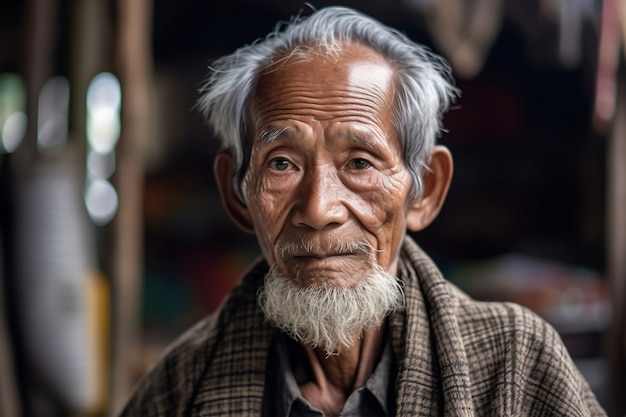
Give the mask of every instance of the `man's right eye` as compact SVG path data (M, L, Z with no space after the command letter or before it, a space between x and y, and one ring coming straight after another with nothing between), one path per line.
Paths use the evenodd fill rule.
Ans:
M275 169L279 171L284 171L290 168L292 164L291 163L290 161L284 158L275 158L270 161L270 167Z

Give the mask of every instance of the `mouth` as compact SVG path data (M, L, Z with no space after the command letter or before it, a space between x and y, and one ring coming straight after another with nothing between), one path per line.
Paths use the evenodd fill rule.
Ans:
M309 239L303 238L291 239L283 244L280 248L277 257L282 265L280 269L282 274L289 277L304 288L313 282L326 283L331 282L338 286L352 287L357 280L370 270L373 262L372 257L374 249L370 243L363 239L350 240L345 238L339 239Z
M299 253L291 255L295 259L304 259L308 258L315 259L319 259L332 258L357 255L355 252L340 252L318 253L314 253L308 252L306 253Z
M367 263L363 253L343 253L311 253L295 255L286 259L286 264L298 271L311 270L328 270L337 271L352 270L357 264L362 265Z
M284 267L283 273L289 276L298 277L326 277L340 275L351 275L358 274L371 263L372 245L364 239L321 239L293 238L283 244L279 251L278 258L282 260Z
M357 255L356 253L339 253L319 254L315 254L307 253L309 254L295 255L291 258L296 262L301 261L308 261L325 260L329 260L345 258Z

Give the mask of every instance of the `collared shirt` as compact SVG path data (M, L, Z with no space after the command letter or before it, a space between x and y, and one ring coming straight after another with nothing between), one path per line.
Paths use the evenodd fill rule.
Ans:
M266 388L264 395L262 416L267 417L323 417L324 413L311 405L301 394L294 372L294 365L297 361L308 360L302 346L283 333L276 335L271 347L267 365ZM357 389L350 394L340 412L339 416L390 416L395 414L395 390L396 362L389 342L387 340L378 364L364 386Z

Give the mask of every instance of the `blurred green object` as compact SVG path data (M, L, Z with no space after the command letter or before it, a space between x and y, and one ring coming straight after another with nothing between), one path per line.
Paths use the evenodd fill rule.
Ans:
M21 142L26 132L27 118L25 112L25 88L22 79L18 74L8 73L0 74L0 153L9 153L15 151Z

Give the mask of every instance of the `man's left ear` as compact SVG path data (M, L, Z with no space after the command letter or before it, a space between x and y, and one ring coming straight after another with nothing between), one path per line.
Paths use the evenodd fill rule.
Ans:
M451 153L446 147L438 145L432 148L431 154L430 171L425 170L423 180L423 188L421 197L408 208L407 217L407 228L411 231L416 232L425 229L438 215L445 200L451 181L453 173L453 162Z

